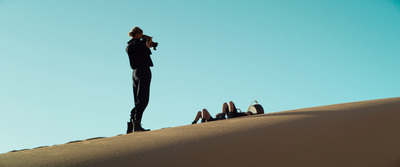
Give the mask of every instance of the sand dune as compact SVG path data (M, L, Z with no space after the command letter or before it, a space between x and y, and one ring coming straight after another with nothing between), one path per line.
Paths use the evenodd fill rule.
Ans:
M132 166L141 167L150 166L154 167L171 166L259 166L284 167L400 167L400 98L394 98L341 104L294 110L232 119L178 127L92 140L88 140L60 145L16 152L11 152L0 155L0 166L87 166L91 167L106 166Z

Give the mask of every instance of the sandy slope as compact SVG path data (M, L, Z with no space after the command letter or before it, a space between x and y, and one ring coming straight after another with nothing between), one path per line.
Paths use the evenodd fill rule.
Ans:
M394 98L341 104L295 110L213 122L165 129L79 142L16 152L12 152L0 155L0 166L116 166L152 166L157 167L168 166L241 166L302 167L400 167L400 98Z

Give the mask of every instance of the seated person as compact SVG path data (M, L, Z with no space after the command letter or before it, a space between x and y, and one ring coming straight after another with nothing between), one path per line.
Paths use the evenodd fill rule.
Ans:
M244 112L237 112L238 109L237 109L232 101L230 101L229 103L229 107L228 105L225 101L225 103L223 103L222 109L222 113L219 113L215 115L215 118L213 118L210 114L207 109L203 109L202 111L198 111L198 112L192 124L196 124L200 118L202 119L201 123L206 122L208 122L218 120L226 119L225 116L226 114L228 118L231 118L245 116L252 115L252 113L250 112L242 113Z

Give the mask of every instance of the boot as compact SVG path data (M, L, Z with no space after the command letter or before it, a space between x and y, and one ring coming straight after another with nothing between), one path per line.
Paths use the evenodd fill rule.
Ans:
M141 125L141 120L135 120L134 125L134 132L146 131L150 131L150 129L144 129Z
M133 121L132 120L129 122L127 122L127 134L134 132L133 131Z
M146 131L150 131L150 129L144 129L141 125L141 124L136 125L135 123L134 128L134 132Z

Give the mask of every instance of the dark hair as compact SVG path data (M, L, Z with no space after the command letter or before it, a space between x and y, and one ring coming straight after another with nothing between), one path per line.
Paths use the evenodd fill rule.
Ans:
M135 37L135 35L143 32L143 30L138 27L135 27L131 30L132 31L127 34L130 35L128 36Z

